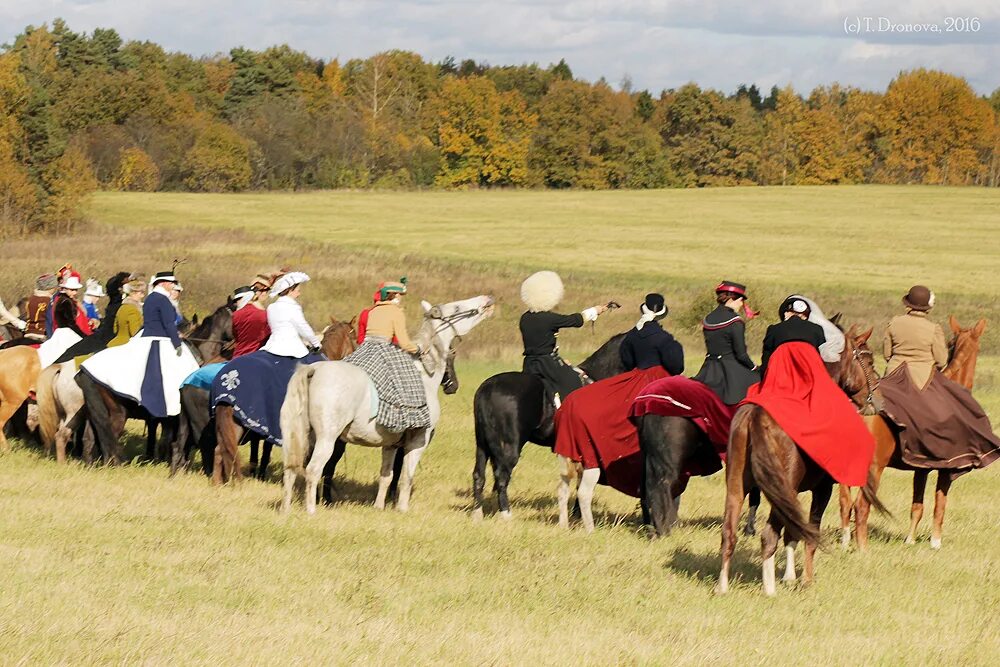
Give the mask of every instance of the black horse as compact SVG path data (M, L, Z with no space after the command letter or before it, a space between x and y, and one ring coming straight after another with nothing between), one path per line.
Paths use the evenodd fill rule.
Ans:
M147 426L146 459L152 461L165 460L167 451L173 450L180 423L180 417L155 418L134 401L115 394L95 381L82 371L74 378L84 393L86 415L93 428L105 462L113 464L122 462L123 458L119 442L127 418L144 420ZM230 300L198 324L196 317L192 323L195 327L184 335L184 344L188 345L199 364L203 364L206 360L221 359L233 340L232 331L232 303ZM162 426L162 436L157 439L157 430ZM171 455L172 468L175 456Z
M504 516L511 516L507 488L526 441L552 448L555 442L554 415L556 409L552 395L537 377L523 372L504 372L486 379L479 387L474 398L475 433L477 450L473 477L474 517L481 517L486 475L487 460L492 466L500 513ZM626 333L614 335L579 366L592 380L599 380L626 372L620 357L620 347Z

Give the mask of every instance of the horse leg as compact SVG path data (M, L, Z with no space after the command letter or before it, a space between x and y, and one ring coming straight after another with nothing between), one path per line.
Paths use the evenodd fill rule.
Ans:
M333 505L333 479L335 472L337 466L344 455L346 448L346 442L338 438L332 456L324 468L323 475L323 490L322 492L324 504Z
M569 519L568 504L570 493L570 482L578 476L578 467L576 463L561 455L557 455L560 466L560 482L557 489L557 498L559 518L559 526L563 528L569 528Z
M273 444L269 441L265 440L261 444L262 449L260 462L256 474L256 478L261 481L266 481ZM259 436L254 436L251 440L251 444L259 440Z
M152 420L146 420L145 424L147 433L146 444L146 452L145 457L148 462L156 462L156 422Z
M585 531L589 534L593 532L594 528L594 521L592 511L592 502L596 485L600 477L600 468L591 468L583 470L577 494L581 510L582 519Z
M119 442L113 427L111 410L100 387L88 376L84 373L80 373L75 378L84 393L87 412L92 425L105 462L109 465L115 465L121 461L121 454Z
M96 440L93 427L89 419L84 419L82 428L83 430L83 452L82 456L83 460L86 465L92 465L94 461L94 456Z
M913 489L910 519L910 529L907 537L904 542L907 544L916 544L917 527L922 519L924 508L924 498L926 485L929 475L929 470L918 470L914 472L913 483Z
M869 537L868 528L868 523L871 506L865 498L863 493L858 493L855 503L855 529L857 546L860 552L866 552L868 548ZM885 469L884 465L880 467L877 463L873 463L870 472L873 482L873 488L876 492L879 486L881 477Z
M484 515L483 510L483 505L487 463L488 455L484 448L477 445L476 452L476 458L472 478L473 505L472 512L472 517L474 521L481 521Z
M317 505L317 497L318 485L325 467L333 452L336 442L336 436L331 436L324 432L317 440L313 453L305 470L306 483L305 490L305 502L307 514L315 514Z
M761 493L759 487L753 486L749 492L749 505L747 519L744 528L744 535L748 536L752 536L756 535L756 529L755 525L757 512L759 508L761 500Z
M776 592L775 554L782 527L782 522L773 508L761 535L762 562L762 579L764 593L769 596L774 596Z
M392 479L388 491L387 500L392 499L398 500L398 487L401 477L405 453L405 449L401 447L397 449L393 465Z
M420 459L427 447L426 435L418 432L412 439L418 442L418 446L406 447L400 478L396 504L398 510L402 512L408 511L416 469Z
M509 500L508 489L512 474L513 469L517 462L517 450L512 448L505 448L501 450L501 458L494 462L493 470L498 502L498 513L500 518L507 520L512 519L512 513ZM512 449L513 454L509 453Z
M232 405L220 403L216 408L215 424L216 438L216 444L213 459L212 482L217 485L222 484L230 479L239 480L240 474L238 444L242 430L234 420Z
M182 413L177 426L175 436L171 442L170 475L172 477L176 474L177 470L187 465L187 444L190 432L190 422L182 406Z
M851 529L850 524L852 511L854 508L850 487L842 484L839 487L839 507L841 534L841 545L844 550L849 547L851 539Z
M260 441L258 437L251 437L250 442L250 450L249 469L250 475L256 477L258 469L258 464Z
M876 441L876 447L873 459L869 469L869 474L873 483L873 490L877 491L881 477L897 446L896 438L887 424L885 419L880 416L864 417L865 422ZM870 505L866 500L863 493L859 493L855 502L855 529L857 546L860 553L868 550L868 523L870 511Z
M0 452L7 453L11 451L10 445L4 433L4 429L8 420L12 417L19 407L19 405L13 405L12 401L4 400L0 395Z
M791 583L796 580L795 561L795 552L798 542L794 540L789 540L786 533L785 540L785 550L786 554L785 569L782 579L785 582Z
M943 523L947 502L947 497L952 481L950 472L946 470L939 470L937 474L937 479L933 520L933 525L931 539L931 548L936 550L941 548L942 544L942 539Z
M386 499L393 475L393 469L396 447L383 447L379 481L379 485L376 498L374 503L374 507L381 510L385 508Z
M738 524L744 498L744 489L748 481L749 473L747 462L750 440L749 428L750 412L744 411L734 417L727 452L726 477L726 499L722 526L721 561L719 581L715 589L718 594L728 593L730 567L738 536Z
M827 478L822 481L813 489L809 520L817 529L818 535L822 517L832 496L833 481ZM814 579L814 562L818 541L806 539L805 547L803 581L803 585L810 585ZM794 576L794 569L792 575Z

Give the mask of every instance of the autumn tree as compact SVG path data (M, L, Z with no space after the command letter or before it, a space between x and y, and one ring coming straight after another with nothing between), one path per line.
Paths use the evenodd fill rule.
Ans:
M237 191L246 189L250 185L253 172L250 160L250 144L229 126L218 123L211 123L199 135L190 151L185 156L184 167L186 174L185 183L193 191L215 192Z
M43 215L46 225L53 231L66 233L72 230L83 218L83 206L87 198L97 187L92 165L80 146L71 145L46 171L44 179L48 194Z
M113 185L119 190L152 192L158 189L160 184L160 171L156 164L148 154L136 146L121 150L117 172Z

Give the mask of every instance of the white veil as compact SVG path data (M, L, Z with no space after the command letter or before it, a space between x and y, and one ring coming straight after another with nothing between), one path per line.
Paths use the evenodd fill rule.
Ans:
M823 327L826 342L820 346L819 351L824 362L832 363L839 361L846 345L844 333L825 316L823 312L815 302L807 297L800 295L792 295L796 298L801 299L809 305L811 311L808 320Z

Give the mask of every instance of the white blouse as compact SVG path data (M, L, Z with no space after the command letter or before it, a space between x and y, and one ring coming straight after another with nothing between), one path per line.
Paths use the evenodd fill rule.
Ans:
M272 333L262 349L276 355L298 358L305 357L308 353L307 345L319 348L321 342L305 319L302 308L295 299L288 296L281 296L267 308L267 320Z

